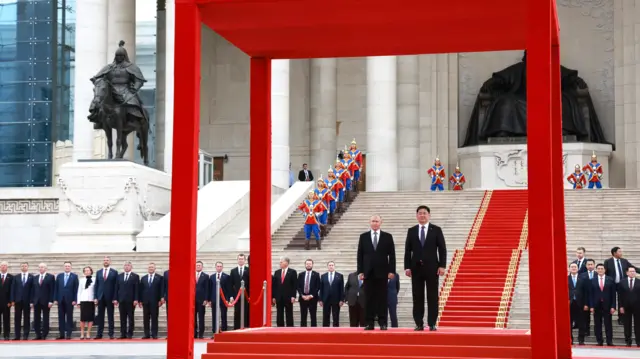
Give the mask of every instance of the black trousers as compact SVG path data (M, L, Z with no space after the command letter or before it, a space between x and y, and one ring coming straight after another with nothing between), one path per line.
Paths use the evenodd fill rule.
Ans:
M582 326L582 329L584 336L590 336L591 334L591 314L590 310L584 310L584 308L581 308L582 312L582 318L581 322Z
M359 304L361 303L355 302L357 303L353 305L349 305L349 317L350 327L363 327L365 324L365 308Z
M582 315L581 310L582 308L580 307L578 302L574 300L573 299L570 303L570 321L569 325L571 326L571 337L573 342L573 327L574 325L579 328L582 328Z
M159 309L158 304L154 302L155 303L143 303L143 319L144 337L150 337L157 338L158 334L158 323Z
M234 329L238 330L239 329L241 328L241 304L239 299L238 301L234 307ZM245 312L244 313L244 328L248 328L249 326L249 306L245 298L244 308Z
M134 316L135 308L132 302L119 302L120 328L121 337L132 338L134 330Z
M276 303L277 313L277 317L276 321L277 323L277 327L294 327L293 312L293 303L289 300L277 300ZM284 320L286 316L286 321Z
M97 325L98 326L97 333L97 337L102 337L104 329L105 323L105 308L107 313L108 327L108 333L109 337L113 337L115 329L114 316L114 305L112 301L108 301L103 298L98 301L98 311L96 319Z
M594 319L595 323L594 328L596 340L598 344L603 344L603 338L602 327L604 322L605 331L607 344L612 344L612 315L610 312L610 308L603 308L602 303L598 303L598 305L594 309Z
M3 335L4 339L9 339L11 330L10 329L10 307L8 307L8 303L2 302L0 302L0 331L3 331Z
M20 302L15 302L14 309L14 332L16 340L21 338L21 325L22 323L23 334L25 341L28 337L30 332L30 314L31 312L30 303Z
M625 307L625 312L623 317L624 321L623 323L624 331L625 341L628 345L632 343L632 327L635 341L637 345L640 344L640 306L637 307Z
M65 298L60 302L58 302L58 322L60 337L71 337L74 325L73 320L73 307L72 303Z
M203 337L205 329L205 312L206 308L202 302L196 301L194 309L194 337Z
M323 321L322 323L323 327L327 327L331 326L331 319L333 322L333 327L339 327L339 321L340 307L338 303L324 303L323 310Z
M301 299L299 303L300 307L301 320L300 325L302 327L307 327L307 316L310 316L311 327L317 327L317 313L318 301L315 297L307 301Z
M48 336L50 328L50 309L47 304L34 304L34 325L36 337L44 339Z
M228 329L228 323L227 319L228 313L228 309L222 300L220 300L220 331L227 331ZM217 318L216 317L217 313L215 305L212 305L212 330L215 335Z
M374 325L375 318L377 315L379 325L387 325L387 319L388 279L386 278L365 278L363 283L365 296L365 325Z
M388 307L388 313L392 328L397 328L398 326L397 307L397 303L393 303L395 304L389 304Z
M437 269L428 269L425 267L420 267L419 269L413 270L411 279L412 285L413 309L413 318L417 326L424 326L425 298L425 286L426 288L426 301L428 309L427 316L427 324L430 326L435 326L437 322L439 309L439 278L437 274Z

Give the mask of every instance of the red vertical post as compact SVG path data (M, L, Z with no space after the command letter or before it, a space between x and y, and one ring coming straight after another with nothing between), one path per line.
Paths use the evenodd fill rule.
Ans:
M541 169L549 169L552 159L551 130L552 126L551 105L551 30L552 0L528 0L527 59L528 176L529 228L529 261L530 273L536 273L541 268L549 268L548 261L550 250L553 246L553 176ZM531 332L532 358L557 359L554 307L554 285L546 281L533 278L530 282Z
M551 31L553 41L551 49L551 57L552 79L551 83L552 127L551 136L552 154L551 171L553 181L552 185L553 199L553 220L554 242L552 251L554 264L551 272L554 277L555 295L555 306L557 345L557 357L561 359L568 359L572 358L571 345L571 326L569 314L568 291L566 273L567 262L565 220L564 195L562 124L561 74L560 61L560 50L557 17L554 5L553 10Z
M174 112L173 117L179 125L174 127L173 140L173 153L170 238L169 264L172 278L168 293L172 310L169 312L168 324L167 359L193 359L193 327L195 296L195 279L193 275L196 257L196 235L198 160L199 138L201 35L201 23L199 10L196 4L175 1L175 37L180 40L175 42L175 50L174 85L176 89L174 97Z
M265 313L266 315L266 324L270 327L271 319L271 193L271 146L272 142L271 125L271 60L266 58L251 58L250 63L250 251L251 255L250 272L250 327L262 327ZM264 296L267 300L266 314L263 305ZM267 281L266 291L262 293L264 281Z

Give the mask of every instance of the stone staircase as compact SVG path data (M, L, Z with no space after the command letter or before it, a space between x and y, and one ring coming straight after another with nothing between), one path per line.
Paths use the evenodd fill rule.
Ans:
M610 251L612 247L617 246L621 247L625 257L633 263L640 263L640 220L640 190L607 189L599 191L565 191L567 247L568 263L575 259L575 248L580 247L585 247L588 257L600 263L611 256ZM528 252L524 252L522 259L519 273L516 283L516 290L509 321L508 328L523 329L530 327L529 298L529 279ZM613 315L614 345L624 345L623 327L617 324L617 314ZM593 318L591 336L586 338L586 344L595 344L595 337L593 333ZM577 341L577 330L574 330L574 336Z

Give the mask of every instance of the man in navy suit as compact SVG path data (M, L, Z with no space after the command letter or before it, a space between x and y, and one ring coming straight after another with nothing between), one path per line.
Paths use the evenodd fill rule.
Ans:
M197 261L196 264L195 298L194 331L194 338L199 339L203 339L205 327L205 313L206 307L210 293L209 292L209 276L203 272L203 261Z
M581 325L579 332L579 344L584 342L584 338L591 335L590 325L591 323L591 313L589 309L589 301L591 289L591 281L597 274L595 271L595 261L592 259L587 259L586 264L587 272L578 275L580 280L578 293L582 298L582 317L580 321Z
M388 280L388 289L387 293L388 297L387 303L389 316L392 328L397 328L398 326L397 308L398 300L398 294L400 290L400 284L399 277L396 272L394 278Z
M58 274L54 288L54 305L58 305L58 312L59 330L60 336L56 339L71 339L73 327L73 309L77 303L77 296L79 284L79 280L76 274L71 273L72 263L68 261L64 263L64 271L65 272Z
M221 288L222 292L220 295L220 300L219 304L220 310L220 323L219 327L220 331L228 331L228 326L227 317L228 309L224 303L223 298L228 301L232 294L230 276L223 272L223 262L216 262L215 267L217 271L210 276L210 282L209 286L210 290L209 299L209 305L212 309L212 326L213 334L216 335L217 313L215 301ZM217 282L219 279L219 288Z
M156 267L154 263L150 263L148 266L148 274L141 278L139 288L140 292L138 305L143 309L144 334L143 339L147 339L151 338L156 339L158 338L158 323L159 309L163 304L163 277L155 273Z
M24 339L27 340L30 330L30 321L31 299L33 279L32 275L28 272L29 266L27 262L23 262L21 265L21 274L16 275L12 285L11 296L11 302L14 309L14 340L21 340L21 323L24 334Z
M573 262L569 265L568 286L568 294L570 313L570 322L572 329L578 328L582 328L582 321L583 297L580 289L582 285L578 273L578 264ZM573 330L571 333L572 342L573 344Z
M10 299L11 293L11 289L13 281L13 276L8 271L8 263L3 261L0 264L0 330L3 329L3 336L5 340L9 340L10 334L10 313L11 303Z
M624 314L624 334L626 344L629 348L632 344L632 327L635 338L636 346L640 347L640 282L636 281L636 267L629 267L627 270L627 277L619 283L618 287L619 303L619 312Z
M31 302L34 309L34 324L36 336L36 340L45 340L48 336L50 325L50 309L52 306L54 301L55 279L54 275L47 273L47 265L44 263L39 263L39 274L34 277L34 281L32 288Z
M97 271L95 278L95 299L94 301L98 308L98 312L96 320L98 326L96 338L94 339L103 339L105 308L107 312L108 322L108 333L110 339L114 339L114 302L116 298L115 294L116 290L116 285L118 274L117 270L110 268L111 262L110 257L106 256L103 259L103 268Z
M335 262L329 261L327 265L328 272L321 276L320 293L320 306L323 307L323 327L329 327L331 317L333 321L333 327L339 327L339 319L340 309L344 304L344 279L342 274L335 271Z
M298 275L298 283L297 288L299 299L301 318L300 327L307 327L307 315L310 315L311 327L317 327L317 310L320 288L320 277L319 273L313 270L313 260L308 258L305 262L305 271L300 272Z
M117 276L114 298L114 305L119 308L120 320L120 339L131 339L134 331L134 316L135 308L138 304L139 288L139 284L140 280L138 275L132 271L132 265L130 261L124 263L124 271Z
M586 264L589 259L585 257L586 251L587 250L583 247L578 247L576 250L576 259L571 263L575 263L578 267L578 273L579 275L583 273L587 272L587 268Z
M168 297L169 285L169 270L166 270L163 274L163 299L166 304L166 313L168 317L169 305Z
M595 334L597 342L599 346L603 346L602 325L604 321L607 344L609 346L613 346L612 339L612 316L616 310L616 285L612 278L605 275L605 266L599 262L596 267L597 275L591 280L590 310L594 314L595 328Z

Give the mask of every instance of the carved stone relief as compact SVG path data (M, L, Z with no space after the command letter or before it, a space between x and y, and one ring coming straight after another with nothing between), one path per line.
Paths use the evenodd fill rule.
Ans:
M0 200L0 215L34 214L54 214L59 212L59 204L58 199L12 199L10 200Z
M500 180L502 180L507 187L527 187L528 183L528 167L527 150L509 150L511 151L499 152L494 153L496 164L496 172ZM565 174L566 168L567 154L563 153L563 175ZM540 175L548 175L548 168L540 169Z

